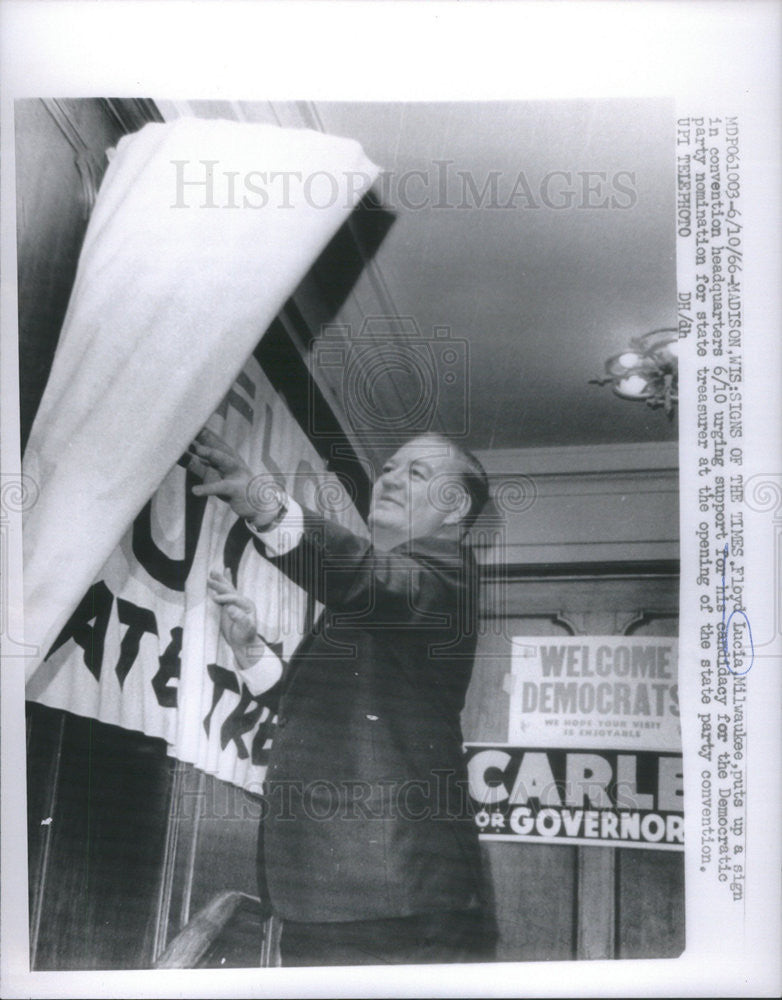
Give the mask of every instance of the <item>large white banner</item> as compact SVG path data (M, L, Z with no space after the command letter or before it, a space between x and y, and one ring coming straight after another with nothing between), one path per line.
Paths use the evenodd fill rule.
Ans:
M38 492L24 519L24 586L25 642L45 654L79 598L118 543L124 531L228 391L258 341L378 173L356 142L315 132L231 121L183 118L167 124L152 123L120 140L104 177L80 253L78 269L51 370L24 455L24 472ZM261 199L249 197L249 185L268 175L293 181ZM28 677L39 663L28 657Z
M274 710L274 691L254 698L241 682L230 651L219 634L219 615L206 587L209 570L229 568L239 590L256 601L260 632L287 659L296 647L310 615L320 610L307 606L307 596L261 555L245 525L222 500L193 497L190 487L199 481L179 464L172 469L112 553L31 680L27 692L31 700L165 739L173 755L225 780L258 793L265 770L265 757ZM310 509L326 508L328 516L362 534L364 526L343 486L325 466L254 359L250 360L207 425L228 440L252 467L274 469L290 494Z

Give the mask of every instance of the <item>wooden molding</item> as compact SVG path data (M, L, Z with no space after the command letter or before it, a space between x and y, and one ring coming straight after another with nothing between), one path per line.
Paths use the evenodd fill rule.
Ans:
M42 103L52 117L74 152L74 160L82 185L81 196L82 218L88 219L96 200L99 183L105 169L105 153L101 156L91 149L81 136L78 126L72 117L66 103L56 99L43 99Z
M529 476L582 475L599 475L625 472L633 474L652 471L667 471L678 473L678 443L667 441L624 444L606 444L506 449L480 450L475 452L490 477L501 477L515 472Z
M605 445L487 451L478 455L486 468L492 488L492 500L470 533L479 561L485 566L537 566L549 564L675 562L679 557L678 456L675 441L630 445Z
M154 101L147 99L132 98L128 99L101 99L101 103L105 106L108 112L120 126L125 133L131 133L137 131L150 122L162 122L164 119Z
M579 846L578 850L577 873L577 959L612 959L615 955L615 907L614 903L616 872L615 847L593 847Z
M82 183L81 199L83 218L88 219L96 200L99 185L106 167L105 151L98 152L90 147L81 134L80 129L71 112L68 101L60 99L41 99L43 104L74 151L74 161ZM136 131L151 121L163 121L162 116L153 101L144 99L100 99L99 103L126 134Z

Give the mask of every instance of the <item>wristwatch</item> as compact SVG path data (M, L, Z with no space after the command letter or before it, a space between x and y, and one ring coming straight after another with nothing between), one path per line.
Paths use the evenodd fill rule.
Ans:
M263 525L258 525L251 516L245 519L249 528L262 533L270 530L278 525L283 519L288 511L287 500L287 496L281 489L278 496L279 500L279 507L277 511L270 521Z

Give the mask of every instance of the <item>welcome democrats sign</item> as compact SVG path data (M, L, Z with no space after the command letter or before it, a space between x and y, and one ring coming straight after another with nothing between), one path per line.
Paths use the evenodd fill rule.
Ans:
M642 847L672 850L683 850L683 784L677 677L677 644L674 638L613 636L565 637L514 637L511 670L506 688L509 695L508 744L468 744L469 786L476 822L484 839Z

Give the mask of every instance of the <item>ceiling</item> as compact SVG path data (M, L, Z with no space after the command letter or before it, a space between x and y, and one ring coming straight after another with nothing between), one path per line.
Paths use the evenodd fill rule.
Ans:
M601 375L605 358L624 349L630 337L676 323L674 111L668 100L453 103L345 103L189 105L197 114L269 121L269 107L284 125L287 109L296 108L299 122L359 140L368 156L386 172L375 188L382 204L394 214L393 223L353 289L357 300L374 302L379 287L384 310L416 322L420 347L439 358L436 423L443 430L466 435L466 444L475 450L662 441L676 438L676 423L641 403L625 401L589 380ZM410 405L421 392L421 371L395 372L395 392ZM443 346L431 340L444 327L458 354L451 366L458 379L446 385Z

